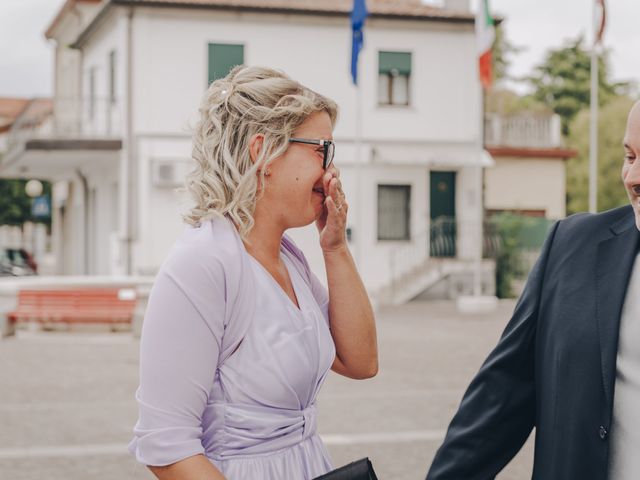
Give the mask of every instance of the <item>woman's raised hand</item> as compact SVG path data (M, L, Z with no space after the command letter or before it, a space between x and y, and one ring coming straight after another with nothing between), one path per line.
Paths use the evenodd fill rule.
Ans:
M316 223L320 236L320 244L322 249L325 253L347 248L346 235L346 223L348 208L345 195L342 189L339 170L332 165L325 173L323 177L323 185L325 194L324 209L322 215L317 219Z

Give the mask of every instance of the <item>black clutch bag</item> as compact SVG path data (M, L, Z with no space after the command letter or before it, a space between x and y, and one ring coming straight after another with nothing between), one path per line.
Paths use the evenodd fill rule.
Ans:
M378 480L372 465L368 458L363 458L363 459L353 462L347 465L334 470L312 480Z

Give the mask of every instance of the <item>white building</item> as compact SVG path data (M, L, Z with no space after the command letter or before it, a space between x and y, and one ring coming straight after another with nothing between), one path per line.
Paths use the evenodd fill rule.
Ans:
M352 0L313 2L306 0L67 0L45 35L55 43L54 114L45 128L16 136L0 167L0 175L46 178L54 181L53 222L59 274L146 274L155 272L182 228L180 214L188 204L176 190L190 166L190 129L203 91L212 79L225 74L237 62L279 68L306 85L336 100L342 109L334 135L337 146L336 160L350 204L351 244L367 287L373 294L393 283L407 299L452 270L464 271L479 249L475 234L481 211L475 199L475 164L491 165L493 160L481 149L480 96L473 17L467 0L445 1L443 7L425 6L417 0L369 0L364 47L360 57L360 94L350 80L351 33L349 16ZM292 232L320 276L324 270L314 227ZM431 220L445 215L445 229L434 230ZM452 258L425 262L430 253Z
M24 98L0 97L0 155L5 153L7 146L7 133L16 119L29 103L29 100Z
M495 160L495 165L485 173L485 209L488 215L506 211L528 216L539 217L555 220L566 217L566 161L577 155L577 151L564 147L562 140L560 117L556 114L536 114L527 112L516 115L503 116L495 114L486 114L485 127L485 146Z

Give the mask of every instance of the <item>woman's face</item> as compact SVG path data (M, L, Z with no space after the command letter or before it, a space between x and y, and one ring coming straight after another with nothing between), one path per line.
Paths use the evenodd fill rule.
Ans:
M274 220L286 228L305 226L313 222L322 214L324 207L323 174L331 174L323 169L323 145L318 145L295 143L290 143L285 154L271 162L267 169L269 175L266 179L266 184L263 199L263 206L271 210L268 215L275 215ZM332 125L329 115L325 112L317 112L310 115L305 122L294 131L292 137L319 140L332 140Z

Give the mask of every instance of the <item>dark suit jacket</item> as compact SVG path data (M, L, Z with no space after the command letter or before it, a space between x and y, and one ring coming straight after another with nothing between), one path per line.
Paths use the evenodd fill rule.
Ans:
M501 339L469 386L427 476L427 480L492 480L520 449L534 426L536 430L533 478L537 480L606 480L607 474L620 316L640 236L635 224L631 207L627 206L599 214L579 214L558 222L553 227Z

